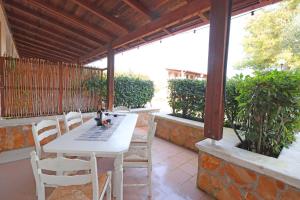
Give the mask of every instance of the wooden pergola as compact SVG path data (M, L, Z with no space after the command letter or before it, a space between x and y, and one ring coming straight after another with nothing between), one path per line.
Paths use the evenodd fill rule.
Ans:
M222 139L222 134L224 115L224 91L230 24L230 16L245 12L280 1L278 0L150 0L63 0L3 0L2 5L5 9L10 28L20 57L36 57L54 61L79 63L84 64L106 57L108 61L107 77L108 81L108 107L112 110L114 95L114 55L117 53L191 29L210 23L210 32L208 70L205 117L205 136L217 140Z

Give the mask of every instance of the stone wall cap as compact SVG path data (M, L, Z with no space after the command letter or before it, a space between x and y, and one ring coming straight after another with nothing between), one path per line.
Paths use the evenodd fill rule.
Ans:
M0 128L3 127L18 126L27 125L31 125L32 123L36 123L42 120L49 119L56 119L56 116L59 120L63 120L63 115L53 115L51 116L43 116L37 117L23 118L5 119L1 119L0 122ZM95 116L95 112L91 112L87 113L82 113L83 117L90 117Z
M138 113L141 112L159 112L160 110L160 108L153 108L149 107L151 108L140 108L130 109L130 112Z
M158 113L157 113L152 114L156 116L156 117L171 121L178 123L180 123L191 127L198 128L204 128L204 123L202 122L186 119L174 116L172 116L166 113L160 112Z
M275 158L259 154L235 147L239 144L239 141L233 130L228 129L224 128L223 140L212 142L212 139L206 139L197 143L196 145L200 151L207 153L237 165L254 171L274 178L280 180L285 183L293 186L300 189L300 134L296 134L296 141L288 148L284 148L278 158Z

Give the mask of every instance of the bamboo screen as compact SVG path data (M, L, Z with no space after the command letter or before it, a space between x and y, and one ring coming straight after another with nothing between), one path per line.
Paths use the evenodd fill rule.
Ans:
M4 57L0 57L0 72L2 77L1 80L1 113L2 117L27 117L59 114L80 109L83 112L94 111L96 110L100 99L99 95L87 88L84 83L92 77L98 76L102 77L104 69L89 68L73 64L61 63L55 63L43 60L35 59L15 59Z

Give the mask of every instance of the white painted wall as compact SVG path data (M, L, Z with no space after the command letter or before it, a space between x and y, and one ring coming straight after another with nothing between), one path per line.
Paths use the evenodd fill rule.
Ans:
M0 35L0 52L1 56L5 56L3 55L14 57L19 57L18 53L16 49L12 35L8 26L7 18L5 12L5 11L3 6L1 2L0 11Z

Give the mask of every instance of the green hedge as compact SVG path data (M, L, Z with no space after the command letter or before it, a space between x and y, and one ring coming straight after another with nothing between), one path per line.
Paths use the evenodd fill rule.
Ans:
M227 80L226 86L225 111L225 121L224 125L234 128L235 132L241 141L240 147L251 151L270 156L277 157L283 147L286 147L294 141L295 137L295 132L299 131L300 123L300 71L274 71L260 72L255 73L254 76L248 76L244 77L240 75ZM169 80L169 103L173 111L173 115L179 116L190 119L204 120L205 81L181 79L179 80Z
M144 107L147 103L151 101L154 95L154 85L152 81L143 79L133 76L126 76L123 75L115 77L114 87L115 85L115 97L114 102L115 106L125 106L129 108L140 108ZM88 89L97 93L98 94L102 94L103 98L106 99L106 79L101 81L98 77L93 77L84 83Z
M168 84L169 94L169 104L173 111L173 115L180 116L190 119L194 119L202 121L204 120L204 116L205 94L205 81L200 80L180 79L172 79L174 80L169 80Z
M154 85L152 81L148 80L143 80L139 78L124 76L120 76L115 78L115 106L125 106L131 108L139 108L144 107L147 102L150 102L154 95Z

